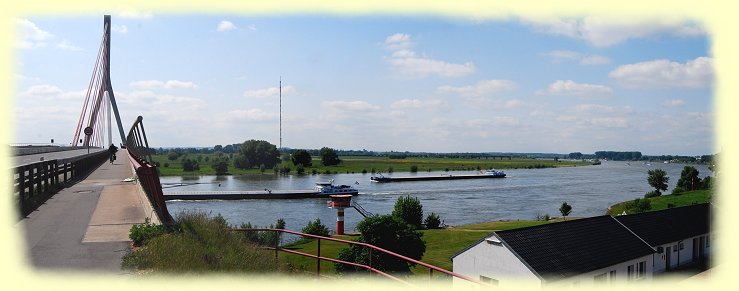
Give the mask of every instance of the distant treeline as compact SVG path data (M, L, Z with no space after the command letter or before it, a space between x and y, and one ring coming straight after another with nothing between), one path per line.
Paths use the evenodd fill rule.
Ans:
M703 155L699 157L694 156L664 155L655 156L645 155L638 151L597 151L593 154L584 154L579 152L575 152L567 154L547 153L514 153L492 152L456 152L442 153L398 151L369 151L365 149L359 150L345 150L337 149L336 151L339 156L350 156L387 157L393 159L418 158L442 158L465 159L484 159L496 156L510 156L514 158L574 159L604 159L622 161L673 161L689 163L709 163L713 161L715 155ZM219 152L229 154L238 152L241 144L231 144L227 145L216 145L213 147L203 147L165 148L151 149L152 154L167 154L171 152L175 152L181 154L209 154ZM305 149L313 156L320 156L320 149ZM286 148L282 148L279 152L291 154L298 149Z
M670 161L686 163L712 163L715 155L690 156L670 155L661 155L657 156L651 155L642 155L642 153L638 151L626 151L622 152L618 151L598 151L593 154L583 154L579 152L574 152L569 154L564 158L575 159L603 159L619 161Z

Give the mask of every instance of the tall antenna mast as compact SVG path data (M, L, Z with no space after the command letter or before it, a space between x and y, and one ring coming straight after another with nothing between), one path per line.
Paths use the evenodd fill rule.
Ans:
M282 113L281 90L281 77L280 75L279 90L279 100L280 98L279 104L280 108L278 109L280 110L279 115L279 148L282 149Z

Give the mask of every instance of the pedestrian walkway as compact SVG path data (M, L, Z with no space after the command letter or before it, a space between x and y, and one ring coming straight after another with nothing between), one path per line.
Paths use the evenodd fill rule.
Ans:
M133 224L143 223L147 215L152 215L148 202L135 182L124 182L123 180L134 176L125 149L117 152L118 159L113 163L105 162L85 179L70 187L64 188L15 226L25 235L29 264L39 269L100 271L110 273L124 274L120 267L121 259L130 249L129 230Z
M35 154L18 156L14 156L10 158L12 162L13 167L16 167L37 162L42 161L46 161L58 159L58 160L72 158L85 155L89 153L93 153L106 150L108 149L94 148L89 149L78 149L62 151L55 152L51 152Z

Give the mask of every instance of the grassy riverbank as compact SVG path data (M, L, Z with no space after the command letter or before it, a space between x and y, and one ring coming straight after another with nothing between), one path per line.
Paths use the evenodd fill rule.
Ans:
M451 227L445 229L421 230L423 234L422 238L426 243L426 251L421 261L448 270L452 271L452 262L449 258L457 252L494 231L504 230L550 223L546 221L537 221L518 220L514 221L497 221ZM315 259L280 252L280 260L285 262L295 269L315 273L316 263ZM337 258L340 250L346 248L346 244L328 241L321 241L321 256L333 258ZM317 241L297 244L287 247L293 250L313 254L317 254ZM335 270L332 262L321 262L322 273L333 274ZM411 269L416 274L428 276L428 268L417 266ZM354 240L358 235L333 236L345 240Z
M335 166L321 166L319 157L313 157L313 167L305 167L305 174L311 174L315 169L315 173L366 173L379 172L383 173L396 172L410 172L412 167L416 166L418 172L442 171L456 171L486 169L508 169L566 167L591 165L589 162L544 160L515 158L510 160L490 159L416 158L392 159L385 157L367 157L341 156L342 164ZM153 161L160 164L160 175L165 176L210 175L216 175L211 163L214 159L214 154L189 154L174 160L169 160L166 155L152 155ZM248 174L260 174L259 169L236 169L229 158L228 173L233 175ZM183 171L182 165L185 158L198 161L199 170L188 172ZM267 169L263 174L274 174L271 169ZM292 166L291 173L296 173L296 167Z
M685 192L679 194L665 195L645 199L650 202L651 207L651 211L666 209L668 208L668 204L672 204L674 207L685 206L696 204L711 202L712 190L697 190ZM618 215L622 213L626 210L626 204L631 201L625 201L611 206L606 214L614 215Z

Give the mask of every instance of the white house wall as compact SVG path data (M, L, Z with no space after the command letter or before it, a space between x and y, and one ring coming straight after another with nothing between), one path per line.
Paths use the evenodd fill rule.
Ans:
M653 255L649 255L645 256L593 271L585 273L568 278L549 283L544 284L545 287L561 287L568 286L591 287L591 286L596 287L595 276L606 273L608 278L605 284L609 284L612 282L621 284L630 282L651 281L653 277L652 275L653 271L652 266ZM627 274L627 267L633 264L636 272L636 266L634 266L640 262L645 262L645 277L638 280L628 281ZM610 272L616 270L616 275L612 278L608 277Z
M467 276L480 281L480 276L484 276L493 279L498 280L498 286L504 286L512 284L531 283L537 286L541 286L541 281L516 255L503 245L492 244L485 240L453 258L453 272Z
M698 236L683 239L683 240L661 245L664 251L662 254L655 254L654 271L656 273L666 272L666 255L667 247L671 247L671 260L670 265L671 269L677 268L693 262L693 239L703 237L704 239L704 244L703 251L705 257L709 257L711 248L710 245L705 243L706 237L709 235L706 234ZM679 243L683 242L683 249L679 250ZM675 251L676 246L678 251Z

